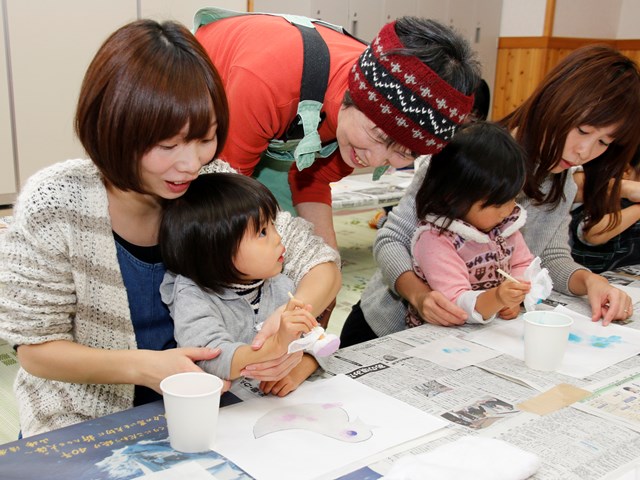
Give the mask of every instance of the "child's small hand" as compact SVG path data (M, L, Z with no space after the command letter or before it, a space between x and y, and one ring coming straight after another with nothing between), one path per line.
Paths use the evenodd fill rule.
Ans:
M506 307L513 307L518 306L523 302L526 295L530 290L531 286L529 282L523 282L519 283L507 280L497 287L496 294L497 300Z
M520 305L515 305L517 306L510 307L506 307L502 309L498 312L498 316L503 319L506 320L510 320L515 318L519 315L520 311Z
M311 312L312 308L312 306L308 304L305 305L304 303L294 297L290 294L290 299L288 303L287 303L285 307L285 311L292 311L298 309L303 309L308 311Z
M318 365L316 361L310 356L305 354L301 362L286 375L277 380L269 381L262 381L259 386L262 392L266 394L272 394L281 397L286 396L301 385L316 369Z
M296 307L292 307L295 309L289 309L289 304L282 314L279 329L277 333L277 340L286 353L289 344L298 338L303 334L307 333L313 329L318 324L314 316L310 313L309 309L304 308L304 306ZM290 304L294 301L292 300Z
M281 321L281 316L284 311L293 310L297 308L302 308L311 311L312 309L311 305L305 305L300 301L292 297L290 301L286 304L279 307L264 321L261 330L256 335L252 343L252 348L255 350L259 350L264 344L267 339L273 335L277 334Z
M281 316L287 305L281 305L263 322L262 327L252 342L252 350L259 350L264 344L264 343L268 338L277 333L280 323Z
M297 388L303 381L297 382L293 379L291 374L290 374L277 381L271 381L261 382L259 386L260 390L265 394L270 394L278 396L283 397L287 395Z

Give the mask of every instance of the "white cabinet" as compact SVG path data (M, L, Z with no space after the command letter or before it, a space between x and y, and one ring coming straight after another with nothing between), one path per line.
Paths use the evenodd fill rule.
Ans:
M311 4L310 0L254 0L253 5L253 12L283 13L313 17L311 14Z
M492 99L493 98L497 57L497 51L502 8L502 0L449 0L448 15L448 24L456 29L466 38L477 53L482 66L482 75L489 85Z
M137 18L136 2L131 0L111 0L107 2L88 2L84 0L59 0L55 2L44 2L40 0L6 0L12 72L11 78L15 111L16 146L19 168L19 183L23 184L33 173L50 164L67 159L85 156L83 149L74 134L73 123L80 85L87 67L99 47L109 34L123 24Z
M200 8L213 3L206 0L116 0L103 1L59 0L52 2L41 0L0 0L6 15L5 22L0 21L0 205L14 201L16 190L34 173L44 167L66 159L86 156L74 133L73 124L80 86L86 69L99 47L112 32L126 23L142 17L160 20L175 19L192 28L194 14ZM215 5L234 10L246 11L246 0L216 0ZM11 101L14 106L13 118L10 109Z
M348 30L349 6L348 2L341 0L310 0L310 16L313 18L317 18L343 27Z
M502 9L502 0L418 0L417 13L420 16L437 20L444 24L452 27L458 32L465 37L476 52L482 65L482 76L487 81L493 98L498 41L500 32L500 25Z
M349 21L346 27L353 35L367 42L371 42L382 26L385 22L383 20L385 0L349 0Z
M8 68L5 54L6 50L3 12L0 8L0 166L1 170L0 179L0 205L10 204L17 190L14 154L13 153L12 124L11 120L10 99L7 77L8 72Z
M254 0L254 11L260 12L286 13L318 18L342 26L355 36L365 41L370 42L385 23L401 16L418 14L418 5L422 0L286 0Z
M418 15L417 5L420 1L416 0L394 0L390 1L388 0L384 2L383 11L383 15L381 24L383 24L403 16L414 16Z
M196 11L203 7L212 6L243 12L247 10L247 0L178 0L138 0L140 18L152 18L159 21L168 20L175 20L181 22L191 30L193 26L193 19Z
M423 17L433 19L445 24L449 24L449 2L446 0L418 0L417 5L417 15Z
M384 24L401 16L412 15L435 19L446 25L452 26L467 39L478 54L482 67L482 75L489 85L493 96L498 41L503 0L284 0L254 0L254 10L263 12L288 13L318 18L343 26L355 36L369 43Z
M500 31L501 15L495 12L502 12L502 0L481 0L476 0L476 28L475 37L472 44L474 48L478 53L482 64L483 75L489 86L491 93L491 98L493 99L497 61L497 54Z
M348 2L343 0L253 0L253 12L284 13L298 15L320 19L344 27L348 29Z
M365 41L371 42L383 25L401 16L413 15L417 15L417 0L349 0L349 23L347 27L352 34Z
M476 0L448 0L448 25L452 26L468 40L472 41L476 22L475 17L475 9Z

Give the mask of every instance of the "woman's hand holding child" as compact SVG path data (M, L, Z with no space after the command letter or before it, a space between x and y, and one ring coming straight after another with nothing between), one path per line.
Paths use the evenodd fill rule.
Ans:
M190 372L201 372L203 371L195 362L216 358L221 353L220 349L213 349L202 347L185 347L165 350L161 351L145 350L139 350L145 354L149 354L144 357L149 359L148 369L145 369L145 362L140 362L138 369L142 377L139 382L134 383L146 386L162 394L159 384L167 376L179 373ZM223 379L223 387L222 391L225 392L230 388L230 381Z

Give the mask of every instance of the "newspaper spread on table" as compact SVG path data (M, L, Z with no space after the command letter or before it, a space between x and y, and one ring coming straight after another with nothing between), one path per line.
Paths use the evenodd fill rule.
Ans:
M331 184L332 198L332 206L333 210L348 209L373 208L377 206L392 205L398 203L403 196L413 177L414 170L396 170L385 173L379 180L373 181L371 173L350 175L339 181Z
M339 350L330 358L326 370L319 377L343 374L427 412L451 421L450 426L438 435L427 437L409 449L372 463L369 468L380 474L385 474L396 459L403 455L425 453L465 435L479 435L500 439L539 455L543 464L534 479L588 479L617 478L616 474L640 459L640 356L634 356L583 379L547 372L537 372L527 368L522 360L502 354L463 368L453 369L408 353L419 351L421 346L456 336L462 343L466 334L488 327L484 325L464 325L456 329L426 325ZM521 409L518 405L560 384L574 386L594 393L581 401L541 416ZM539 308L550 309L560 305L590 317L590 308L586 299L554 293ZM614 284L640 288L640 270L625 268L622 272L604 274ZM255 383L244 380L235 385L232 391L243 399L260 394ZM640 329L640 303L636 303L631 321L625 326ZM369 470L359 477L356 471L349 479L366 478Z

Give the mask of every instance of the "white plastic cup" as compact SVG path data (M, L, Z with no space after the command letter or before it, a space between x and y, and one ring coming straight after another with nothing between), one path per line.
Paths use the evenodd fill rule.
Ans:
M215 438L221 392L223 385L222 380L215 376L204 372L188 372L169 376L160 382L160 387L162 391L170 443L171 447L175 450L186 453L192 453L201 452L213 449Z
M524 355L525 363L529 368L542 371L555 371L560 367L567 347L570 332L570 328L573 323L573 319L567 315L551 311L532 311L524 314Z

